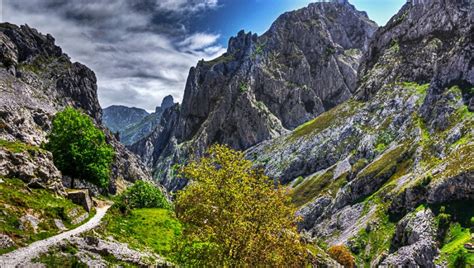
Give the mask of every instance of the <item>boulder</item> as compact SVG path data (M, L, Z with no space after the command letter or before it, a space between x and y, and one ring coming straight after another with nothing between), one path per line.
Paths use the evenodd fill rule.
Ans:
M74 203L81 206L89 213L93 206L93 203L88 189L74 189L72 190L68 190L67 193L67 198L71 200Z

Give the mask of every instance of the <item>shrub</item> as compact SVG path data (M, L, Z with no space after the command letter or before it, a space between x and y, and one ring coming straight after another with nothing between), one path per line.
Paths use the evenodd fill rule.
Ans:
M64 175L68 175L74 178L81 178L89 181L104 188L108 186L110 171L110 166L114 156L114 152L112 147L106 143L105 136L103 132L95 126L91 118L85 114L73 108L67 108L62 111L57 113L52 122L52 130L48 137L50 142L45 146L53 155L55 165L61 170Z
M290 264L294 266L302 266L305 260L305 251L296 228L297 219L295 215L296 210L291 203L291 199L286 189L278 185L271 179L264 175L263 171L255 169L252 162L245 159L244 154L221 145L214 145L209 150L207 155L196 161L190 163L181 170L183 176L191 180L190 184L183 190L178 192L175 204L177 217L186 227L183 233L183 242L177 249L177 261L186 266L221 266L235 267L284 266Z
M329 247L328 253L330 256L332 258L342 265L347 268L348 267L350 268L355 267L355 262L353 257L349 250L346 247L342 245L337 245L330 248Z
M140 208L170 208L170 205L162 192L159 188L148 182L140 181L136 181L133 186L129 187L122 195L119 204L118 204L121 211L124 212L129 209Z

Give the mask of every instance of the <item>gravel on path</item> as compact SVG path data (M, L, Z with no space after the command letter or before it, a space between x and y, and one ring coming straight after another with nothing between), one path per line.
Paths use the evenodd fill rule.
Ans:
M99 225L100 222L110 207L110 205L103 206L105 207L96 208L96 214L86 223L76 228L66 232L61 233L43 240L37 241L25 247L17 249L16 250L0 256L0 268L20 267L27 266L30 261L41 254L47 252L50 247L55 245L62 240L71 238L71 237L82 233L92 229Z

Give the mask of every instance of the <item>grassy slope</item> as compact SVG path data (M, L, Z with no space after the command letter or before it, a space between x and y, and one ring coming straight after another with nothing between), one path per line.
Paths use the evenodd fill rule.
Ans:
M174 217L173 212L165 209L150 208L134 209L127 215L123 215L114 206L103 219L99 232L106 236L110 235L120 242L128 243L130 247L140 250L143 249L150 250L164 257L169 257L172 250L173 242L181 235L182 227L178 220Z
M43 189L30 189L20 179L2 178L4 182L0 184L0 206L2 213L0 213L0 233L8 235L19 246L24 246L32 242L43 239L56 234L60 231L54 223L54 219L61 219L67 228L74 228L68 215L73 210L78 210L77 216L81 215L86 212L83 208L74 204L69 200L63 197L55 195L50 191ZM40 219L37 232L35 234L30 226L24 230L20 230L20 218L28 213ZM0 250L0 254L13 250L14 248Z

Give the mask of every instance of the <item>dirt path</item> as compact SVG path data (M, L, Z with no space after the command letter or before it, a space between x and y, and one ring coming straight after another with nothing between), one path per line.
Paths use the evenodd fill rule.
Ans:
M0 268L12 267L25 266L30 262L30 260L38 256L39 254L47 252L49 248L54 245L63 240L90 230L98 225L110 207L108 204L107 206L96 208L96 214L89 221L82 225L76 228L60 234L51 237L43 240L37 241L27 246L8 253L0 256Z

